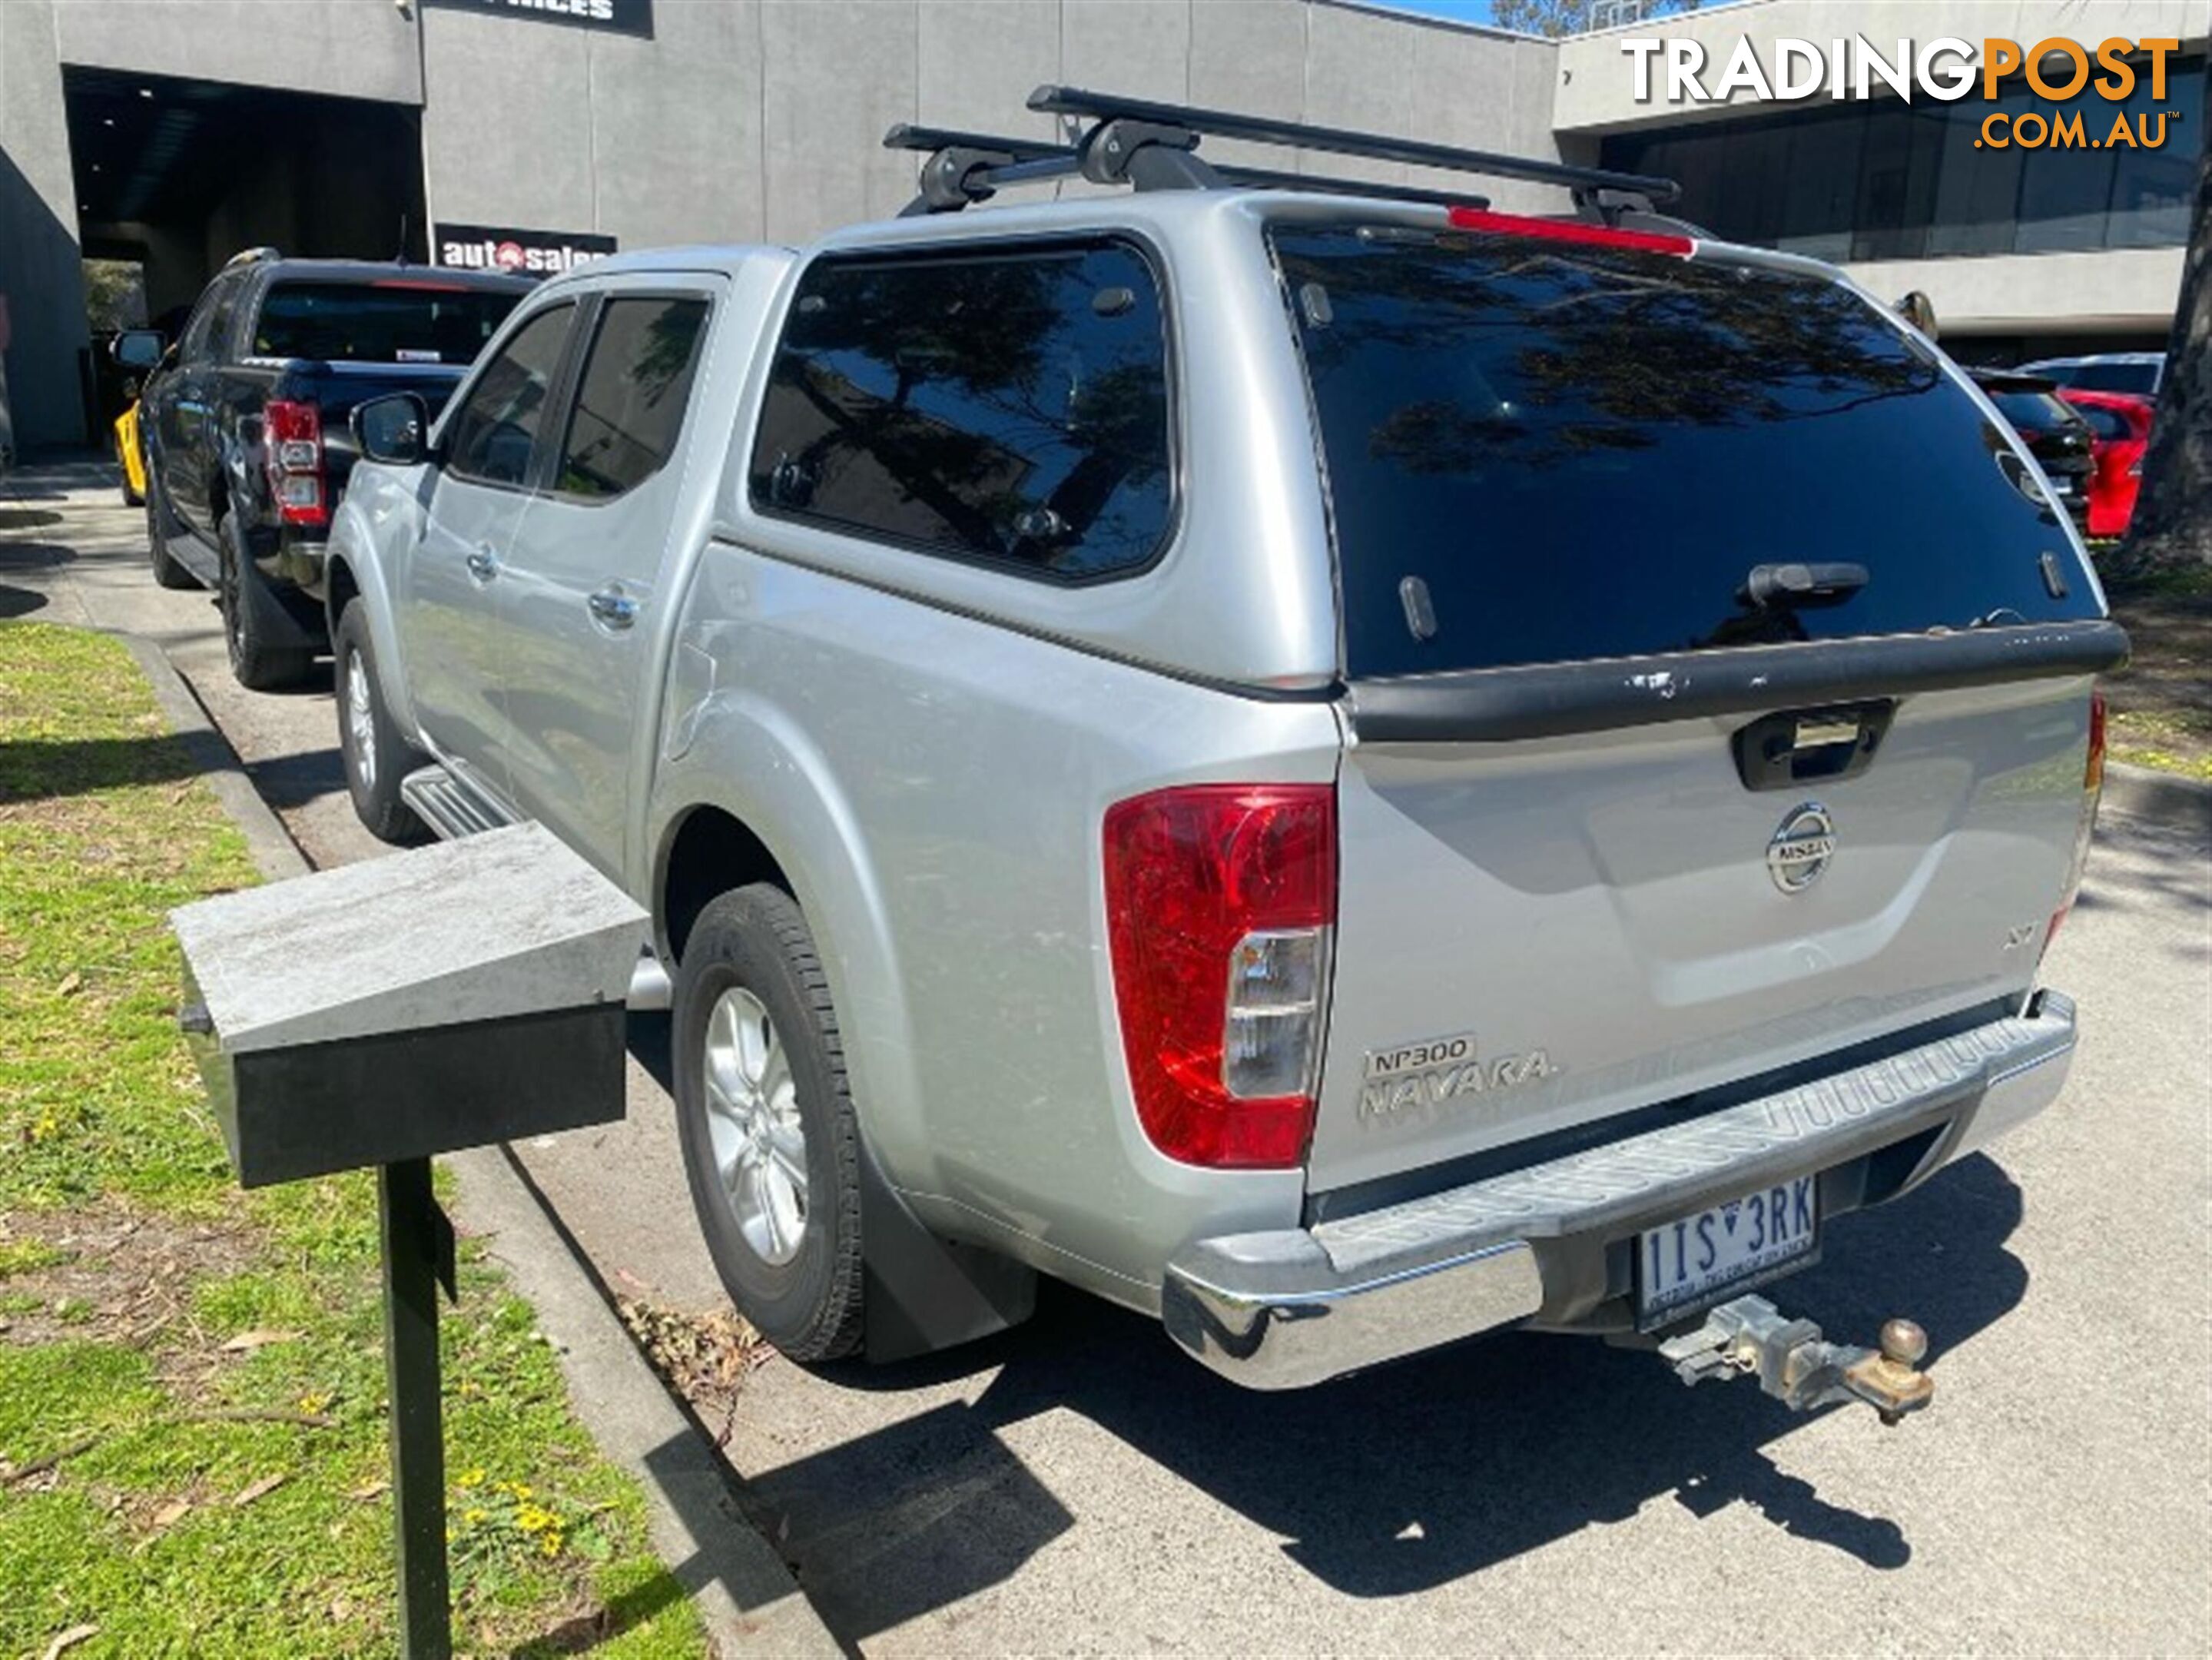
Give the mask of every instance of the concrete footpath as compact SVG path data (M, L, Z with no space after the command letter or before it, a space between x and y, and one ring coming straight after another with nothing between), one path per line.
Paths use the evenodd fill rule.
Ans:
M746 1377L726 1445L727 1493L798 1579L831 1639L867 1654L1675 1652L1752 1646L1778 1630L1909 1653L2212 1652L2212 796L2116 769L2081 902L2051 947L2047 982L2080 1000L2084 1038L2059 1103L2041 1117L1905 1199L1825 1230L1817 1265L1774 1294L1831 1333L1863 1341L1886 1315L1920 1319L1934 1338L1935 1409L1888 1431L1863 1410L1805 1419L1739 1384L1685 1389L1652 1357L1583 1341L1515 1335L1443 1351L1317 1389L1255 1395L1212 1377L1173 1349L1156 1325L1055 1285L1042 1286L1036 1319L978 1345L890 1367L811 1369L771 1356ZM147 575L142 520L115 504L111 472L18 479L25 493L0 505L43 516L0 532L0 610L141 634L156 642L242 760L252 787L318 865L380 854L353 819L336 752L328 678L276 697L240 691L228 675L209 595L155 589ZM562 1300L522 1280L533 1264L672 1308L726 1307L685 1196L668 1091L667 1020L638 1017L628 1121L508 1149L552 1240L518 1231L503 1239L525 1290L556 1318ZM724 1513L681 1497L669 1560L739 1536ZM802 1598L730 1602L764 1648L790 1642L771 1622ZM653 1454L672 1429L664 1423L622 1441L668 1493ZM702 1582L751 1584L738 1568L688 1567ZM579 1394L641 1398L630 1385L579 1385Z
M728 1660L747 1656L831 1656L843 1651L793 1580L790 1569L746 1518L728 1468L690 1413L666 1390L617 1317L609 1289L507 1148L486 1147L443 1159L457 1177L456 1221L464 1234L478 1238L538 1315L538 1326L559 1357L576 1412L605 1455L630 1470L644 1488L653 1548L696 1602L717 1653ZM119 634L152 684L157 702L205 781L238 825L264 880L277 881L309 873L314 867L250 780L237 756L159 645L139 635Z

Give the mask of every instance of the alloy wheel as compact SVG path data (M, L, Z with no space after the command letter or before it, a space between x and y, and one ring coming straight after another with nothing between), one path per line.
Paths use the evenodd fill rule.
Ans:
M368 675L362 654L356 649L346 654L343 696L345 730L352 750L356 774L364 790L373 790L376 783L376 745L375 715Z
M787 1054L765 1007L754 994L739 985L723 991L708 1015L702 1056L704 1089L715 1169L725 1199L749 1247L769 1266L783 1267L798 1256L805 1231L808 1189L806 1143Z

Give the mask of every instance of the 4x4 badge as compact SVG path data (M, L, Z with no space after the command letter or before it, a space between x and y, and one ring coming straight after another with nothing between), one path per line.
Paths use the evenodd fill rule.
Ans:
M1775 884L1784 893L1796 893L1807 888L1824 873L1835 850L1835 825L1826 809L1819 803L1808 801L1792 810L1770 840L1766 853L1766 865Z

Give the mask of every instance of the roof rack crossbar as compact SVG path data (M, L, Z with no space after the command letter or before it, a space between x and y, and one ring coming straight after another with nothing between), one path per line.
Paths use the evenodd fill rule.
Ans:
M948 148L960 148L999 152L1025 160L1050 156L1075 156L1075 146L1055 141L899 123L888 129L883 142L885 149L926 152Z
M1226 183L1246 187L1313 192L1449 207L1488 208L1491 200L1480 193L1444 192L1337 177L1215 164L1215 170Z
M1103 124L1132 123L1202 135L1309 149L1419 166L1564 185L1583 191L1632 192L1656 204L1678 198L1680 186L1669 179L1507 155L1266 118L1097 93L1076 88L1048 84L1038 87L1027 101L1030 110L1094 119Z
M1073 174L1081 164L1076 147L1053 142L896 123L887 131L883 142L886 149L928 152L919 173L916 197L900 212L902 218L951 211L989 199L1000 186Z

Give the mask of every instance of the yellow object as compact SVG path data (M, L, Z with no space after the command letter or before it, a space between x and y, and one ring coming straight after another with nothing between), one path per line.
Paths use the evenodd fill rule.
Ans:
M138 424L140 404L134 400L114 423L118 454L123 470L125 498L135 504L144 498L146 482L143 453L139 441Z

